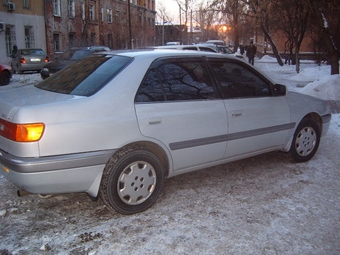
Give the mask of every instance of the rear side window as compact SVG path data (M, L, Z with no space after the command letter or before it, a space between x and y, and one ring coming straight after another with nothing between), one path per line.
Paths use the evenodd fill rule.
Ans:
M133 59L128 57L118 56L94 55L78 61L66 67L54 75L36 85L38 88L58 93L82 96L91 96L104 86L129 64Z
M156 67L149 70L144 79L136 96L136 102L147 102L166 101L189 100L200 100L215 99L216 97L215 92L205 66L203 62L197 61L187 61L181 62L175 61L177 62L169 62L161 64Z

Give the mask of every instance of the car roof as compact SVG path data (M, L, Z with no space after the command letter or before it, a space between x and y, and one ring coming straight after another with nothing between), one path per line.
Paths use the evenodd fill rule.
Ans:
M173 49L164 49L160 50L156 49L141 49L143 50L137 49L139 50L118 50L107 52L104 54L117 55L131 57L135 58L144 57L152 59L155 59L163 57L185 57L190 56L195 57L204 56L218 58L224 58L237 59L236 57L230 54L231 55L223 54L217 54L213 52L199 51L184 51ZM103 52L102 53L98 53L98 54L102 54Z

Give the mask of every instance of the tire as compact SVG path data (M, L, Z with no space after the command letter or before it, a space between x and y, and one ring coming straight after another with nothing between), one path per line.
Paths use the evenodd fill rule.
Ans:
M3 71L0 77L0 85L8 85L10 81L10 74L9 72L5 70L6 71Z
M315 154L319 146L321 133L318 124L314 121L310 119L305 119L300 122L297 128L294 135L291 147L289 152L292 158L297 162L305 162L311 159Z
M104 170L100 187L100 195L105 204L119 213L128 215L141 212L151 207L157 199L161 191L164 180L164 174L163 167L159 159L147 149L135 146L130 146L114 155L112 157L107 164Z

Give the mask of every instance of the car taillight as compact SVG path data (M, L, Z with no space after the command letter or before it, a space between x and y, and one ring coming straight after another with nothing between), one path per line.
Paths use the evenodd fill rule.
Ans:
M44 61L45 63L49 62L49 57L47 55Z
M26 58L20 58L20 63L22 64L26 64L28 62L24 59Z
M12 123L2 119L0 119L0 135L8 139L18 142L32 142L39 141L41 138L43 134L45 126L43 123L38 123L20 124Z

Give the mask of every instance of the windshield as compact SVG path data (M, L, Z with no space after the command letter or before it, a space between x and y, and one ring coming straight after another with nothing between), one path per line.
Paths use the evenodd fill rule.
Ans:
M226 54L232 54L233 52L227 47L223 47L219 46L218 48L219 52Z
M104 86L111 80L134 59L122 56L100 55L93 55L76 62L68 66L49 78L37 84L36 87L41 89L64 94L83 96L91 96Z

